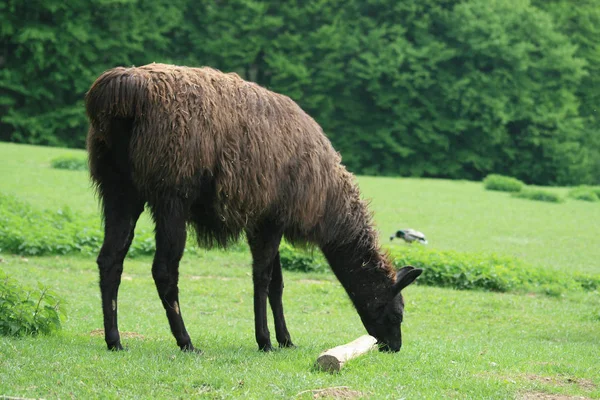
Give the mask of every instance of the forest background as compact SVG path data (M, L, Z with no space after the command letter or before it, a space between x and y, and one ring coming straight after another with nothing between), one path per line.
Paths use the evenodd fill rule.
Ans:
M84 148L87 125L83 103L84 94L98 75L108 68L162 62L193 66L210 66L239 75L292 98L321 124L349 168L357 174L478 180L490 173L509 175L537 185L600 184L600 118L596 108L600 78L600 2L596 0L324 0L307 1L213 0L7 0L0 2L0 141Z

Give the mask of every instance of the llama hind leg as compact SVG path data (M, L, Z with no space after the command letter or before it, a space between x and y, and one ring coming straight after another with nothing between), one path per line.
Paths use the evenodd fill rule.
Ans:
M134 236L135 225L143 209L143 204L132 191L122 190L109 191L103 188L103 197L105 228L104 241L97 260L100 278L100 284L104 322L105 341L109 350L122 350L117 320L117 297L123 269L123 262Z
M183 321L179 299L178 280L179 270L179 263L183 255L186 241L186 211L183 203L178 200L167 200L158 205L152 205L152 211L156 226L156 251L152 268L152 272L158 293L166 313L172 333L176 340L178 346L184 351L200 351L194 348Z
M273 266L273 262L278 253L278 249L282 236L282 232L280 228L273 224L266 223L257 229L247 232L248 240L253 259L254 310L255 324L255 337L260 351L271 351L272 347L270 338L270 334L267 323L267 301L272 276Z
M271 283L270 281L268 296L270 305L273 313L276 337L280 347L295 347L291 340L291 339L285 320L282 301L283 288L284 288L279 252L278 251L272 263Z

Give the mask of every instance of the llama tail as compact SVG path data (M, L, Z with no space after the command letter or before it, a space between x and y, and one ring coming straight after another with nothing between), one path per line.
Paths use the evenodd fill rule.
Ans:
M93 84L87 93L85 99L86 112L90 123L86 144L88 152L88 160L90 173L92 180L99 189L100 196L102 197L101 181L106 180L106 175L115 170L121 171L124 177L128 174L123 172L130 170L129 146L134 122L142 115L148 107L149 79L139 69L118 67L104 72Z
M142 115L148 92L148 80L140 71L133 68L129 68L117 67L104 72L93 84L87 93L85 99L86 112L96 135L101 136L106 135L109 130L109 124L112 119L117 118L134 118Z

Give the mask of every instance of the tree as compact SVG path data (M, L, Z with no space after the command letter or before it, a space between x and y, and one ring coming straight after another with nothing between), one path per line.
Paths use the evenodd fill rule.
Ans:
M83 105L83 95L98 74L114 65L128 65L145 60L151 63L159 52L170 44L165 34L175 27L180 17L182 1L130 0L74 0L67 2L56 0L10 0L0 4L0 117L0 139L31 143L80 147L84 145L86 123Z
M589 176L581 182L600 184L600 113L597 106L600 96L599 92L600 84L600 0L582 0L577 2L575 7L573 2L566 0L534 0L533 4L551 14L559 31L566 35L577 47L575 55L586 60L585 70L586 74L581 81L577 91L577 96L580 102L579 112L584 121L584 131L582 135L582 146L587 150L584 158L588 165L587 169Z
M534 6L525 0L313 0L309 2L252 0L213 1L209 0L74 0L66 3L55 0L10 0L0 3L0 140L82 147L87 126L82 102L85 91L101 71L117 65L139 65L154 61L200 66L207 65L238 74L294 99L320 123L352 172L367 174L479 179L492 171L512 175L530 183L547 184L587 183L600 180L600 129L595 104L600 64L600 8L595 0L582 0L575 8L570 0L534 0Z

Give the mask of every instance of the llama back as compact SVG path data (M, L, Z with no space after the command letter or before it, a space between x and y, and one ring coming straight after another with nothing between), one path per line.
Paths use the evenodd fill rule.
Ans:
M219 220L233 232L243 229L266 214L275 215L285 226L289 237L298 239L309 236L314 242L336 230L334 223L328 233L323 222L327 215L343 213L353 207L349 204L360 200L343 195L340 191L354 191L355 186L319 125L288 97L271 92L234 74L226 74L210 68L191 68L157 64L134 68L116 68L103 73L92 86L86 97L86 106L91 125L88 137L91 171L94 178L94 155L111 150L111 146L126 146L133 182L143 196L148 199L157 194L175 190L184 196L194 197L198 179L209 177L213 182L215 199L213 205ZM123 126L123 121L129 121L130 131L113 128Z

